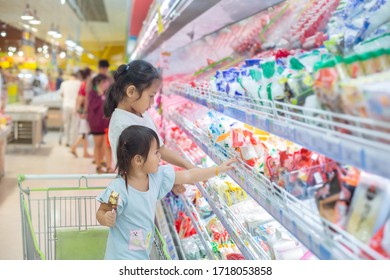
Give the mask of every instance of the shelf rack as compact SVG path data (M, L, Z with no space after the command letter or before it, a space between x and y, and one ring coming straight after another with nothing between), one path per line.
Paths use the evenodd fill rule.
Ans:
M195 229L198 234L198 236L206 251L207 256L211 260L218 260L218 257L213 253L211 245L212 240L208 234L207 230L201 221L202 221L193 204L187 199L185 195L183 195L183 194L179 196L183 203L187 216L189 216L193 225Z
M273 183L261 174L255 173L253 169L242 162L234 171L229 171L227 174L241 187L261 206L270 214L314 254L320 259L383 259L385 258L344 230L322 218L309 206L303 201L299 200L280 187ZM202 131L182 116L175 112L168 113L168 118L177 124L189 137L196 144L209 156L218 164L230 158L234 157L234 155L211 141L207 134Z
M179 259L175 246L167 221L161 202L157 202L156 205L156 217L157 225L159 229L162 236L163 236L166 243L168 252L172 260L177 260Z
M174 224L175 226L175 221L174 216L171 209L164 199L161 200L161 201L168 224L173 240L176 246L176 250L178 254L178 259L184 259L185 261L185 255L183 251L182 244L181 246L180 238L177 233Z
M227 205L211 187L207 182L206 188L199 183L195 184L195 185L199 190L204 198L209 202L214 202L209 204L214 213L218 218L245 258L249 260L262 259L270 259L269 255L264 251L247 230L237 219ZM186 155L186 153L178 146L174 147L180 151L183 156L193 163L192 159Z
M344 164L349 164L366 171L383 177L390 178L390 129L390 123L370 119L335 113L323 110L307 108L275 101L266 100L244 97L240 97L240 99L230 98L223 93L215 92L209 89L200 87L193 87L189 85L176 83L171 86L170 92L217 111L227 116L248 124L322 154Z

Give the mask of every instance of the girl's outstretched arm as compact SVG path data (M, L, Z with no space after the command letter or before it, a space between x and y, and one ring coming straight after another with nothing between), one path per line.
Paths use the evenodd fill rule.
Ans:
M202 168L195 168L187 170L181 171L176 171L175 174L175 184L191 184L209 179L213 177L226 172L235 168L231 165L239 160L235 159L231 159L227 161L216 167Z
M197 167L190 162L182 157L181 156L164 145L160 148L161 157L163 160L173 165L187 169L190 169L195 168Z

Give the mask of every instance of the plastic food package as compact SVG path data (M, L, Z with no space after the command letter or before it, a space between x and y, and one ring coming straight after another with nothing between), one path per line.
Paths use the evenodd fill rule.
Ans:
M368 244L371 239L374 235L386 222L390 217L390 180L363 172L362 171L359 184L354 194L349 214L347 226L347 231L349 232L362 241Z
M182 239L181 238L181 243L183 250L185 254L185 258L188 260L197 260L201 259L201 254L198 246L193 236Z

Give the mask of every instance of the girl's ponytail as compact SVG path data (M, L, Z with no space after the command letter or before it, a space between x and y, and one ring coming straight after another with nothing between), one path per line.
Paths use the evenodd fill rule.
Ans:
M107 92L107 94L104 105L104 115L108 118L110 118L113 113L115 109L118 105L118 101L116 97L116 91L115 86L116 88L116 83L114 82L110 87Z

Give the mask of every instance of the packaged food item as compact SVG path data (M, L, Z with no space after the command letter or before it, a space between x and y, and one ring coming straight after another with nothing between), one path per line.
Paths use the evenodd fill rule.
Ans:
M322 106L331 111L336 112L341 112L340 103L340 97L339 80L339 75L335 67L336 66L336 62L333 58L324 62L320 62L315 65L315 78L314 89L317 96Z
M185 256L186 260L198 260L202 258L201 255L199 248L193 236L182 239L181 238L181 243Z
M390 180L377 176L363 172L362 171L359 184L354 194L350 210L346 230L363 242L368 244L374 235L386 222L390 217Z
M344 58L344 60L348 73L349 76L354 79L357 78L364 76L365 74L363 65L361 63L358 55L354 54L355 55L351 55Z
M366 101L366 110L368 117L379 120L384 121L390 121L390 82L383 82L381 83L374 83L370 85L365 85L361 87L364 97Z

